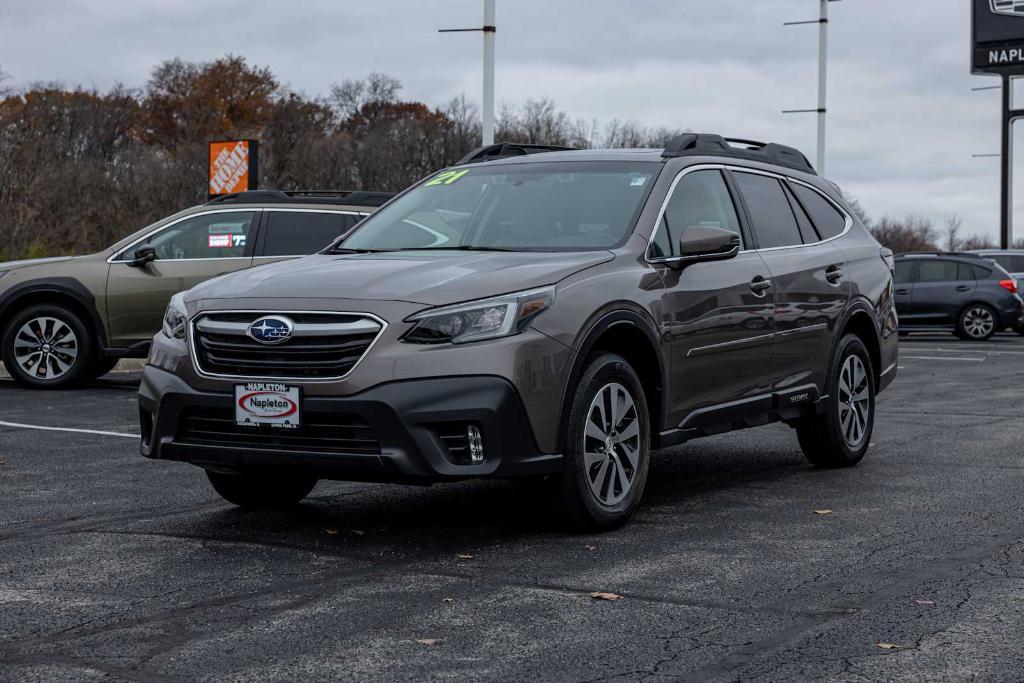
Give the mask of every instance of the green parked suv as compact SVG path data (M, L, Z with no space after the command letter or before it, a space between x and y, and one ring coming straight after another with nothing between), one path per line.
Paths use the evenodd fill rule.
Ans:
M305 255L321 250L392 196L388 193L358 192L286 193L278 191L254 191L223 196L164 219L93 255L0 263L0 354L9 374L23 385L39 388L58 388L108 373L121 357L144 357L154 334L160 329L163 313L171 296L210 278L262 264Z
M818 176L801 153L789 147L689 134L658 150L542 151L526 146L491 146L407 190L322 254L221 277L173 297L152 348L139 391L143 456L196 464L225 499L249 509L293 504L309 493L319 479L422 483L482 477L519 477L557 497L559 509L584 528L606 528L622 523L638 506L649 474L650 450L721 432L780 420L792 426L806 458L819 467L849 467L863 459L871 442L876 397L898 370L892 252L880 246L844 203L836 187Z

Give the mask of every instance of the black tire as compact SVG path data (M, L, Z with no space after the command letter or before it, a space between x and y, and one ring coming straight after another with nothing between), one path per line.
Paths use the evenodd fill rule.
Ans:
M847 334L840 341L833 359L827 391L831 399L824 413L812 418L805 418L797 424L797 435L803 453L813 465L823 468L837 468L854 466L863 458L869 447L872 434L875 411L875 377L870 356L862 340L854 334ZM866 392L866 400L850 405L849 394L843 387L852 382L845 374L848 367L856 368L858 361L863 372L863 388ZM854 379L854 396L860 395L860 379ZM851 423L857 419L857 426Z
M596 356L588 362L570 398L565 446L565 468L552 484L558 508L576 528L589 531L607 530L623 524L636 509L642 497L648 474L650 459L650 419L641 381L626 359L614 354L607 353ZM614 419L608 414L612 395L622 414L616 425L607 426ZM592 435L595 429L611 436L603 440L585 436L590 421ZM628 400L623 398L622 389L628 394ZM635 422L636 436L626 436L633 432ZM606 422L598 429L598 421ZM601 395L600 408L596 403ZM635 453L635 462L629 457Z
M998 317L995 311L985 304L975 303L965 307L958 318L955 333L958 338L968 341L986 341L996 333Z
M1013 325L1013 331L1020 335L1024 335L1024 323L1018 322Z
M113 357L102 357L95 361L89 370L85 375L85 379L97 379L111 372L116 367L121 358Z
M317 483L317 478L301 475L290 475L282 473L262 474L231 474L215 472L207 470L207 476L212 486L223 499L246 510L262 510L282 508L297 504L309 494Z
M38 389L56 389L68 387L84 379L94 362L96 344L90 329L84 320L75 312L57 304L40 304L17 312L9 320L0 340L0 349L5 366L12 377L22 385ZM29 348L26 344L41 343L39 354L17 356ZM21 332L28 326L28 333Z

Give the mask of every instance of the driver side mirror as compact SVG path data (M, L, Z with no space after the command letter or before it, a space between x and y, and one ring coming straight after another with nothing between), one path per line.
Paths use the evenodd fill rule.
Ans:
M738 254L740 247L740 237L735 233L721 228L704 226L692 226L685 229L679 240L679 253L681 257L690 259L713 260L732 258Z
M151 262L157 259L157 255L155 249L152 247L143 247L135 251L134 255L134 259L126 263L131 267L142 267Z

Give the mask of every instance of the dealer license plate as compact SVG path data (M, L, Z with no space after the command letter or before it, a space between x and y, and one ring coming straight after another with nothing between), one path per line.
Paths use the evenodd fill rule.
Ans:
M300 427L301 410L300 387L274 383L247 383L235 385L235 419L239 426L255 426L267 425L279 428L292 429Z

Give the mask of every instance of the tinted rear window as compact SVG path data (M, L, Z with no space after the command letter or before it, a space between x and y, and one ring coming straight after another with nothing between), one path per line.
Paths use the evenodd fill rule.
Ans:
M799 245L802 241L795 217L781 185L778 180L772 177L738 172L735 177L751 215L754 231L757 237L758 247L765 248Z
M341 235L358 222L359 216L337 213L317 212L267 211L266 236L261 254L268 256L285 256L313 254L325 248Z
M846 218L827 200L814 190L793 182L791 186L803 205L807 210L823 239L827 239L840 235L846 228Z
M913 266L913 261L897 261L895 265L895 271L894 282L897 284L904 284L912 282Z

